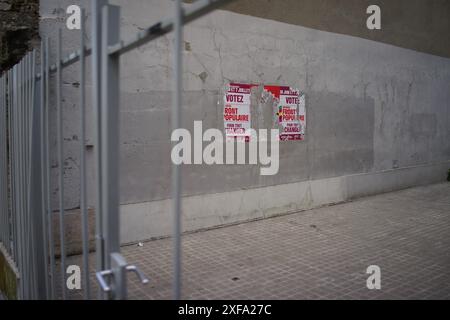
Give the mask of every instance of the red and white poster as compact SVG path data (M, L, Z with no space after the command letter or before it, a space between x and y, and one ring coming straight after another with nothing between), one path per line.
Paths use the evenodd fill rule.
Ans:
M227 139L228 138L241 139L248 142L250 138L251 117L250 110L251 99L250 98L252 85L246 84L230 83L224 97L224 110L223 114L224 118L224 126Z
M280 132L279 138L281 141L296 140L304 140L306 124L305 103L305 95L296 89L286 86L264 86L264 90L270 92L274 99L274 104L277 122Z

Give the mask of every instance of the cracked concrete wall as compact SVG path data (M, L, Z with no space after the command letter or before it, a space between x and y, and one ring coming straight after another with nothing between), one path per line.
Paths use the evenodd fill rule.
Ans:
M227 192L363 173L373 173L393 169L444 162L450 159L450 59L431 55L368 40L306 28L300 26L219 10L188 25L185 29L184 64L183 127L192 129L194 120L203 120L203 128L222 128L222 88L229 81L252 83L290 85L306 92L307 124L306 140L302 142L283 142L280 146L280 172L274 176L259 176L259 166L240 165L224 166L192 165L183 167L183 194L187 196ZM173 53L170 46L172 38L170 34L126 54L121 61L121 169L121 204L130 204L170 198L170 116ZM78 168L79 140L78 75L77 66L64 70L63 79L65 154L65 204L68 209L79 206ZM117 0L112 2L122 6L122 39L128 38L140 30L171 14L171 2L162 0ZM55 37L57 27L63 27L64 53L78 49L80 33L64 29L67 5L80 3L89 6L86 1L71 1L41 0L41 35ZM88 146L89 180L89 195L93 194L92 148ZM91 118L91 102L88 98L88 128ZM92 144L92 134L89 130L87 145ZM53 175L55 186L57 182L56 170ZM88 84L87 92L89 98L91 88ZM86 22L90 29L90 16ZM53 158L55 169L58 163ZM89 197L90 205L95 200Z
M36 46L39 40L39 34L38 30L39 26L39 0L0 0L0 73L10 68L14 65L31 49Z

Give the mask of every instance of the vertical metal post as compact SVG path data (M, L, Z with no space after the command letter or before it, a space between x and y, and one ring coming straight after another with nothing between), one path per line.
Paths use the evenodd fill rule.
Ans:
M100 138L101 162L101 206L102 234L104 238L104 256L105 270L100 270L96 275L102 289L110 293L109 299L127 299L126 275L128 271L136 272L143 283L149 282L135 266L127 265L125 260L120 254L120 222L119 207L120 203L119 184L119 127L120 103L119 94L120 90L119 81L120 53L109 53L109 47L119 44L120 38L120 7L111 5L105 5L102 10L101 63L101 98L100 122L101 130ZM107 274L109 276L108 280L104 279Z
M3 204L4 206L3 191L3 158L4 154L3 149L4 151L3 142L3 120L4 98L4 77L0 75L0 149L2 152L0 155L0 242L5 243L5 222Z
M80 147L80 202L82 222L82 232L83 254L83 275L84 299L90 299L89 274L89 244L88 221L88 216L86 194L86 166L85 143L85 40L84 36L85 28L84 18L86 10L82 9L81 14L81 28L80 33L81 37L80 42L80 109L81 113L80 117L81 123L80 134L81 138Z
M46 176L45 147L46 143L45 138L45 125L46 127L45 118L45 76L44 78L45 70L45 46L43 41L41 41L40 58L40 110L40 145L41 167L41 203L42 207L41 211L42 225L42 237L44 241L43 247L43 251L45 262L44 266L45 278L46 298L50 298L50 290L48 274L49 274L48 267L48 238L47 223L48 225L47 213Z
M28 142L29 146L28 171L28 212L30 227L30 249L31 267L32 293L33 299L45 298L46 287L44 279L45 272L43 268L44 266L44 239L42 236L42 212L39 216L40 209L42 208L41 201L42 199L40 191L41 187L40 164L40 141L39 102L36 98L36 51L34 48L29 57L29 71L28 75L29 89L29 107L29 127Z
M8 81L9 81L7 72L5 72L3 76L2 91L2 97L1 114L2 112L1 135L2 135L1 142L2 158L2 166L0 170L2 171L2 181L0 182L2 185L2 197L1 202L3 214L3 228L4 226L3 242L8 252L10 252L10 231L8 207L8 168L7 161L8 163L7 142L7 108L8 102L7 93L8 95L7 89Z
M22 278L21 276L22 297L26 299L28 298L28 269L26 249L25 225L25 217L24 213L26 204L25 205L24 175L25 177L24 168L24 157L25 153L24 138L24 99L24 70L25 64L23 58L19 65L18 74L18 114L17 118L18 124L18 143L19 147L18 149L19 183L18 198L20 209L19 213L20 219L21 254L21 259L22 265L21 270Z
M26 227L27 223L26 214L27 207L26 198L26 150L26 101L26 86L25 82L26 66L26 58L24 58L22 62L20 77L20 109L19 107L20 114L19 118L20 144L22 154L19 155L20 162L21 166L20 170L21 174L21 192L20 196L22 205L21 212L22 224L21 228L23 236L23 245L22 249L23 253L24 267L22 272L24 281L24 297L29 300L29 262L27 248L28 239Z
M3 123L3 111L5 103L4 92L4 76L0 76L0 148L1 152L0 157L0 225L0 240L6 247L5 240L6 238L5 233L6 226L5 222L4 205L4 199L3 195L4 183L3 174L4 176L3 165L3 158L5 153L3 143L3 137L4 133L3 132L4 128Z
M34 286L33 259L34 252L31 248L32 242L31 240L32 236L32 224L30 214L30 168L29 170L30 158L30 111L30 71L31 67L30 58L30 54L28 54L25 60L25 66L24 83L25 87L24 106L25 121L24 132L25 157L24 166L25 164L24 173L25 171L24 199L26 204L25 213L25 225L26 241L27 273L29 288L28 293L29 299L33 299Z
M29 230L27 229L28 223L28 217L27 213L28 211L27 194L28 196L27 187L27 161L28 155L27 134L27 128L28 124L27 119L27 102L28 98L27 93L27 74L28 64L27 57L26 55L23 61L22 78L22 93L21 91L22 99L22 114L21 119L22 139L21 143L23 152L22 161L22 194L21 194L23 205L23 219L24 217L23 231L25 239L24 243L25 259L25 269L23 273L26 284L26 298L30 300L30 291L31 291L29 267L30 263L28 246L29 244Z
M9 245L8 244L9 235L8 228L9 228L7 208L7 170L6 161L7 163L6 137L7 133L6 128L6 111L7 99L6 94L7 74L5 73L0 79L0 151L0 219L0 239L8 250Z
M53 231L53 219L51 199L51 185L50 174L51 170L50 155L50 139L49 135L50 117L49 103L50 97L50 66L49 62L50 48L50 42L49 38L45 38L45 96L47 97L45 101L45 150L45 158L46 178L45 176L46 184L46 192L47 200L46 198L47 208L48 232L50 267L49 275L50 277L50 298L55 299L56 286L55 269L55 261Z
M16 223L15 225L16 245L16 260L20 273L23 269L22 235L21 224L21 213L20 189L19 163L20 159L18 156L19 152L19 132L18 128L19 120L18 122L19 110L19 86L20 64L18 64L13 67L13 90L12 121L13 147L12 160L13 170L14 188L13 192L14 196L14 203L15 210L14 215ZM23 277L21 277L19 287L19 297L23 297Z
M7 222L9 226L9 235L8 250L13 258L15 259L13 249L13 238L14 234L13 231L12 208L12 192L11 183L12 179L11 170L10 163L11 165L11 133L10 122L11 112L10 108L11 102L11 70L8 70L6 77L7 81L5 89L6 98L5 113L5 129L7 133L5 137L5 161L6 170L5 168L6 180L6 200L5 198L6 203L7 217L8 217Z
M20 208L19 212L20 222L21 251L21 260L22 266L20 271L21 273L21 283L23 298L26 298L25 294L26 290L27 283L26 278L26 264L24 248L25 248L25 235L23 231L24 222L23 219L24 204L23 197L24 193L23 188L23 157L24 153L23 142L23 110L23 59L18 66L18 112L17 116L18 144L18 152L17 156L18 162L18 171L19 183L18 185L19 189L17 194L19 199L18 200Z
M2 166L0 170L2 171L2 181L0 182L2 185L2 197L1 202L3 214L3 228L4 226L3 243L9 253L10 251L10 231L9 216L8 193L8 163L7 140L7 131L8 133L7 125L8 93L8 89L7 91L9 81L7 72L5 72L3 76L2 91L2 107L1 114L2 112L1 135L2 135L1 142L2 158Z
M5 240L5 229L6 227L4 213L4 208L3 187L4 189L3 182L3 174L4 176L3 167L3 157L5 153L3 143L3 129L4 131L3 122L3 117L4 101L7 99L4 99L4 77L0 75L0 148L1 152L0 157L0 225L0 240L6 247Z
M18 229L19 223L18 218L17 193L17 160L16 156L17 150L17 130L16 126L17 106L17 65L12 68L11 90L12 91L11 108L11 117L10 121L11 131L11 150L12 148L11 157L11 166L12 188L13 213L13 217L15 221L14 228L15 240L15 259L19 265L20 258L19 243L20 243Z
M4 111L6 99L4 87L5 79L6 75L0 77L0 153L0 213L0 241L6 246L6 233L5 212L4 208L5 200L3 195L4 191L4 171L3 164L4 160L3 159L6 152L5 147L3 144L4 129Z
M28 294L28 299L33 299L33 274L32 270L33 258L33 252L31 249L31 231L32 233L30 214L30 172L29 168L30 158L30 116L30 68L31 66L29 53L25 58L24 81L24 145L25 149L24 170L25 173L24 178L25 179L24 188L25 192L23 196L26 205L24 215L25 213L25 223L26 245L27 269L27 281L29 286L27 294Z
M120 41L120 6L105 5L102 10L101 68L101 110L100 114L101 124L101 180L102 218L103 228L102 232L104 239L104 261L106 269L111 269L112 265L111 258L112 253L118 253L120 249L119 196L119 92L119 54L110 55L108 51L108 47L117 43ZM119 276L114 282L114 289L112 298L126 299L125 281L120 281L124 278ZM122 266L113 266L119 270L123 270Z
M19 119L20 123L21 140L20 144L21 144L22 155L18 155L21 160L21 189L22 215L23 221L22 230L24 241L23 240L24 262L24 268L23 273L25 293L26 299L30 299L29 294L30 290L29 271L28 239L28 230L26 229L27 223L27 194L26 190L27 186L27 176L26 163L27 155L26 130L27 122L26 120L27 116L26 114L27 110L26 103L27 99L26 80L27 62L26 57L23 60L21 71L21 89L20 96L21 104L20 108L21 114Z
M59 213L60 239L61 267L62 295L62 299L66 300L66 289L65 256L65 230L64 217L65 213L64 204L64 169L63 146L63 113L61 101L62 72L61 57L61 44L62 40L61 29L58 29L57 44L57 70L56 99L57 115L58 157L59 179L59 204L60 208Z
M2 187L3 187L2 193L3 197L2 200L3 208L4 222L5 232L3 242L8 252L10 252L10 230L9 217L8 194L8 166L7 137L7 117L8 93L7 88L9 79L8 78L8 74L9 73L5 72L3 78L3 98L2 111L3 115L2 124L2 150L3 161L1 169L3 173Z
M94 110L93 114L94 122L95 163L96 179L96 184L95 188L96 200L95 210L96 226L95 238L96 244L96 271L99 272L105 269L104 256L104 243L102 231L102 199L101 186L102 182L101 167L101 118L101 96L100 92L101 86L101 67L100 63L101 53L101 41L102 13L101 9L108 3L107 0L92 0L92 44L91 42L92 52L91 56L92 60L92 103ZM98 292L98 298L101 299L103 295L100 289Z
M9 230L8 207L8 194L7 190L8 186L7 157L7 80L7 72L5 72L2 78L1 85L0 118L1 123L0 124L0 148L1 152L0 156L1 162L0 160L1 165L0 170L1 171L0 178L1 189L0 202L1 200L0 208L1 212L0 214L2 217L0 229L3 229L2 240L5 247L9 253L9 240L10 234Z
M10 186L12 180L10 164L11 158L11 146L10 142L11 140L10 119L11 115L10 111L11 97L11 70L9 70L6 75L7 82L5 89L5 104L5 134L7 131L7 135L5 137L5 157L6 190L5 194L6 196L5 202L6 201L7 218L8 216L7 222L9 226L9 235L8 250L13 258L14 257L13 246L13 238L14 234L13 231L12 208L11 197L12 199L12 190Z
M6 231L5 233L6 227L5 219L4 206L3 189L4 180L3 173L3 158L6 153L3 146L3 132L4 128L3 123L3 117L4 101L6 100L4 97L4 76L0 76L0 241L6 246L5 241L6 243Z
M16 219L15 200L14 188L15 188L13 163L14 149L13 121L13 81L13 69L8 71L8 121L9 143L9 192L10 196L8 200L11 220L11 224L12 254L14 260L17 261L17 251L16 228L15 230L17 224Z
M101 78L101 143L102 163L101 168L102 182L101 186L102 196L103 230L105 253L105 268L110 269L110 254L113 252L119 252L120 248L119 233L119 193L118 180L119 122L119 55L109 55L107 46L115 44L120 40L120 7L116 6L108 5L103 7L102 15Z
M42 116L41 110L42 106L40 97L41 91L36 86L37 79L36 74L36 51L34 48L29 57L29 64L27 80L28 82L28 95L29 133L27 137L29 146L28 171L28 215L29 243L28 247L30 259L30 280L31 288L30 295L32 299L45 299L47 296L47 277L46 260L45 235L43 223L44 212L42 203L44 198L42 192L42 158L41 154L42 150L41 124Z
M28 213L29 209L29 203L28 199L29 191L28 192L29 184L29 158L30 150L29 141L30 129L29 131L30 123L30 86L29 82L30 64L30 54L26 54L24 62L24 75L23 79L24 87L24 144L25 151L24 166L24 179L25 183L24 186L25 190L24 197L26 205L25 214L27 223L26 228L28 225L28 221L29 217ZM27 241L29 241L29 232L27 235ZM31 257L27 254L28 260Z
M34 125L34 83L33 78L32 80L34 69L34 50L29 54L28 61L28 66L27 81L28 85L27 92L28 98L27 105L28 119L27 145L28 154L27 161L27 198L28 206L27 210L29 235L29 246L30 268L31 295L32 299L36 299L37 289L37 266L36 259L37 255L35 237L35 230L36 222L33 215L32 208L33 208L32 203L34 194L32 190L32 166L34 158L32 158L32 150L33 146L32 141ZM36 164L40 160L36 159Z
M8 221L10 227L9 232L9 237L10 241L8 249L13 259L16 259L14 249L15 245L14 236L14 230L13 207L13 193L12 182L13 180L11 164L12 152L12 147L11 140L12 142L11 121L11 114L12 92L11 88L12 86L12 70L10 69L7 73L7 104L6 109L7 114L6 121L7 119L6 128L8 134L6 138L7 139L8 149L6 161L7 186L7 199Z
M181 296L181 286L182 282L181 265L181 235L182 229L181 222L181 200L180 195L181 191L180 182L181 184L180 170L180 166L172 163L172 185L173 217L174 265L174 272L173 291L174 299L178 300ZM173 98L171 114L172 130L179 129L181 121L180 117L182 81L182 43L183 13L181 0L176 0L174 10L175 19L174 20L174 79Z
M8 71L5 76L5 104L4 108L5 116L5 123L4 121L5 129L5 134L4 141L5 145L4 149L5 159L4 167L5 173L5 184L5 203L6 213L7 217L6 222L8 225L8 239L7 248L9 253L13 256L12 249L12 228L10 200L11 192L9 188L11 178L10 177L9 159L11 158L11 147L9 143L9 138L11 134L9 127L10 108L9 108L11 97L9 88L11 81L10 71Z
M9 109L8 113L9 117L9 129L10 139L9 143L10 149L10 196L11 216L12 222L13 256L19 268L20 268L20 249L19 251L20 241L18 232L19 220L18 216L17 195L17 159L16 155L17 149L17 131L16 126L17 104L17 64L10 70L9 101ZM19 290L19 297L21 293Z
M23 58L19 66L19 72L18 76L19 80L19 87L18 98L19 102L18 107L18 116L17 118L18 122L19 152L18 156L19 168L19 191L18 195L20 208L20 217L21 221L20 225L21 241L21 254L22 266L21 270L22 278L22 284L23 298L28 299L28 270L26 246L25 227L26 224L25 219L25 205L24 176L25 176L24 169L25 146L24 137L24 104L24 71L25 63Z

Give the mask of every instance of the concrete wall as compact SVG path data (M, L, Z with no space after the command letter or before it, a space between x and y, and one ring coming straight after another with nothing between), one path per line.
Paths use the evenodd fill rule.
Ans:
M353 197L387 191L425 183L443 181L450 164L450 59L351 36L326 32L286 23L219 10L192 23L185 29L183 113L183 127L192 129L194 120L203 120L204 128L222 128L222 88L229 81L252 83L290 85L306 92L307 124L306 140L302 142L284 142L280 144L280 172L274 176L259 176L259 165L223 166L192 165L183 167L183 183L185 230L192 230L283 213L346 200ZM166 235L170 232L170 119L172 64L171 36L165 36L125 55L121 62L121 166L122 240L128 242ZM76 66L64 71L65 146L65 207L74 209L79 205L78 168L79 139L78 76ZM110 1L122 5L122 38L126 39L139 30L171 14L171 2L160 0L134 0L130 1ZM41 0L41 35L54 37L57 26L64 26L65 7L78 1ZM79 32L64 29L66 54L78 48ZM86 142L90 163L90 189L89 196L93 194L92 139L90 131ZM268 110L258 110L263 118ZM55 170L52 180L57 183ZM59 164L53 159L54 168ZM91 206L95 199L90 196Z
M450 28L450 1L444 0L349 0L236 0L222 8L234 12L311 28L331 32L355 36L433 54L450 57L450 37L446 36ZM367 18L366 9L371 5L378 5L381 9L381 17L382 27L381 31L368 30L365 26Z

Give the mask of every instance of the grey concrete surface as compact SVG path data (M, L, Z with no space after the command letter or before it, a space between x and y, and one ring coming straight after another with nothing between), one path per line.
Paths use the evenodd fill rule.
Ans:
M351 202L306 211L269 219L183 235L183 298L188 299L450 299L450 190L450 183L442 183L362 198ZM146 286L139 285L133 275L129 276L130 299L171 299L172 255L172 239L163 239L144 243L142 247L134 245L122 247L122 252L129 263L136 264L150 279L150 284ZM371 265L378 265L381 269L381 290L370 290L366 288L367 268ZM80 255L68 258L68 264L81 264ZM70 299L80 299L82 291L70 291ZM94 254L90 255L92 263L95 258ZM93 273L91 279L95 283Z
M421 166L405 168L374 173L368 173L340 176L340 177L281 184L273 186L185 197L182 199L183 225L183 231L193 231L222 225L258 219L262 219L308 209L316 208L326 205L343 202L363 196L397 190L419 185L424 185L442 181L442 176L448 169L450 162L429 166ZM173 228L172 220L168 219L172 204L170 199L121 205L121 223L120 230L122 243L134 243L138 241L172 235Z
M369 0L242 0L237 0L223 8L234 12L278 21L326 31L350 35L387 43L419 51L450 57L450 39L444 35L450 30L450 3L445 0L379 0L375 1ZM365 10L374 3L381 8L381 19L382 29L374 31L366 29L366 22L368 15Z
M250 190L260 191L254 198L267 197L268 187L285 185L357 174L391 175L390 184L363 182L374 188L367 187L366 194L392 190L401 185L421 184L421 176L411 177L405 184L396 180L403 178L397 169L429 165L431 176L446 178L446 172L441 172L450 158L450 59L435 56L364 39L321 31L286 23L219 10L190 24L185 30L183 113L183 127L191 128L194 120L204 120L204 128L221 126L223 86L229 81L263 84L293 85L306 93L307 131L305 142L287 142L280 145L280 172L272 177L260 177L258 166L217 166L193 165L183 167L183 196L190 197L215 195ZM172 77L171 35L159 39L125 55L121 62L121 185L121 202L125 210L133 205L159 206L156 201L166 201L170 196L170 93ZM75 66L64 71L64 102L65 168L66 209L79 207L79 142L78 74ZM140 30L171 14L171 2L158 0L134 0L130 1L110 1L122 6L122 38L126 39ZM46 0L41 2L41 35L55 37L57 27L64 27L67 5L88 2ZM168 210L148 211L132 220L129 209L127 229L133 230L145 224L149 230L153 225L153 218L161 212L168 221ZM77 49L79 32L64 29L65 54ZM89 195L93 194L92 148L88 148L89 182ZM193 205L188 215L195 220L202 202ZM53 203L57 207L57 170L52 176L55 195ZM143 232L146 239L161 234L160 229L154 233ZM234 220L219 211L217 215L224 221ZM87 145L92 144L92 135L89 131ZM92 206L95 198L90 196L89 201ZM337 194L343 194L346 188L342 188ZM53 167L59 164L53 159Z

